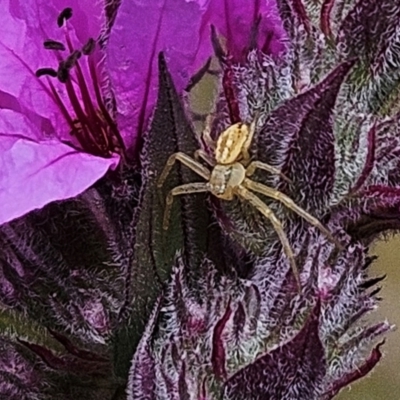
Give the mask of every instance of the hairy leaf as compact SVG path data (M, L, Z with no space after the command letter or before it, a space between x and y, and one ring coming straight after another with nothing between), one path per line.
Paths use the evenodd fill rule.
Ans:
M227 380L224 387L224 399L233 400L237 399L260 400L267 399L271 400L308 399L317 399L318 392L326 371L326 363L323 346L319 338L318 330L319 326L320 305L318 304L312 312L302 330L289 342L262 356L248 366L239 371Z
M345 62L332 71L324 80L313 88L287 101L271 113L258 136L258 159L276 166L292 181L291 184L281 178L279 189L288 195L299 205L317 215L323 213L329 201L335 178L335 161L333 123L333 113L336 99L342 83L354 62Z
M201 253L206 250L208 217L204 193L175 197L167 231L163 226L165 196L168 191L181 184L199 181L203 179L177 161L161 189L157 186L159 177L169 157L179 151L192 156L198 145L192 128L186 118L182 104L167 68L162 52L159 57L159 91L157 104L150 129L146 136L142 156L142 176L143 182L139 198L139 203L133 223L136 234L130 274L127 284L129 292L127 300L128 311L132 300L132 310L130 327L116 336L116 368L123 377L126 373L132 352L142 335L146 320L149 316L155 300L160 293L163 284L169 277L176 253L183 249L183 254L188 260L191 267L189 273L195 283Z

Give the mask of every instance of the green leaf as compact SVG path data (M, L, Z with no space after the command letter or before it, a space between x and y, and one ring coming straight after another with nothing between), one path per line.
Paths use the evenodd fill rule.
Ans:
M199 145L190 123L187 120L181 100L175 88L163 55L159 55L159 91L157 104L150 129L146 136L141 158L143 169L142 173L143 183L134 221L134 228L136 232L129 286L132 300L132 308L129 327L119 332L115 339L115 359L117 375L126 376L133 353L140 339L154 303L164 284L169 278L177 252L181 252L190 268L188 272L189 280L195 285L200 273L199 267L207 248L207 228L209 224L209 217L206 204L206 194L196 194L181 196L174 199L168 231L163 229L164 206L165 198L169 190L184 183L199 182L204 180L186 167L177 162L165 182L161 191L157 188L158 179L169 157L179 151L192 156Z

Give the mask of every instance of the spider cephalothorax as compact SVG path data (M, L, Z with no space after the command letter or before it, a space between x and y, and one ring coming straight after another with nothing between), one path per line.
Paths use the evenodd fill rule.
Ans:
M163 223L164 229L168 228L169 218L174 196L193 193L208 192L221 199L230 201L237 197L248 202L271 222L281 241L283 249L289 260L298 284L300 285L299 276L293 252L283 228L282 224L271 209L253 192L259 193L267 197L277 200L323 232L328 238L340 248L341 244L334 238L327 228L322 225L319 220L295 204L293 200L280 191L249 179L258 168L274 174L282 175L280 171L271 165L255 160L250 159L249 150L256 126L255 120L251 125L240 123L233 124L220 134L216 143L211 139L209 131L205 131L204 138L206 143L214 152L214 157L210 157L204 150L196 150L194 159L181 151L170 156L159 178L158 187L161 188L174 164L177 160L205 179L206 182L187 183L176 187L169 192L166 199L166 206ZM211 171L198 161L199 157L211 167Z

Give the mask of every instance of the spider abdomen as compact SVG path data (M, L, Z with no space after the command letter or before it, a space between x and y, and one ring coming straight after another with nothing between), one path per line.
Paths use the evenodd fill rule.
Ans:
M217 141L217 145L215 151L215 157L217 164L229 165L233 163L239 159L242 153L243 147L247 140L249 136L249 128L247 124L242 123L238 123L229 127L223 132L220 135Z

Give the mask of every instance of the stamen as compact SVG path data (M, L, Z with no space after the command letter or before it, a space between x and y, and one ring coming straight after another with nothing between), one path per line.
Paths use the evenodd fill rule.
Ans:
M58 50L62 51L66 50L66 49L63 43L49 39L48 39L44 41L44 48L50 50Z
M93 127L90 123L90 119L87 118L82 108L73 86L70 80L66 80L66 85L67 93L75 113L78 118L78 124L76 123L73 124L72 128L77 136L81 135L82 139L80 140L80 144L84 150L95 155L104 155L104 153L99 153L99 149L96 142L92 140L93 138L90 131Z
M60 61L58 69L56 75L58 79L61 83L66 83L69 77L69 71L70 69L66 67L66 63L63 59L63 61Z
M115 122L106 108L100 92L100 85L96 70L97 66L91 55L96 47L96 41L90 37L81 50L75 50L68 28L64 30L65 44L51 39L44 40L44 45L46 49L63 51L67 50L71 53L64 60L59 52L54 53L59 63L57 70L50 68L42 68L35 71L38 77L45 75L58 78L65 85L66 93L73 111L70 113L52 82L48 79L50 90L56 104L57 104L71 129L70 135L75 137L81 149L87 153L103 157L108 157L117 152L124 158L125 147ZM87 60L89 73L91 78L95 96L95 101L91 95L86 77L80 61L82 54L88 56ZM72 8L67 8L62 11L57 20L58 26L66 25L66 21L72 16Z
M55 101L59 107L63 115L70 126L70 127L74 127L74 122L69 114L67 109L65 106L52 82L48 79L48 82L52 93L54 97Z
M69 71L77 64L77 60L81 57L81 52L77 50L71 53L66 59L59 62L59 68L58 66L57 76L60 82L65 83L66 83L67 80L69 76Z
M95 49L96 43L94 39L90 37L86 44L82 47L82 52L84 55L88 55L92 54Z
M62 27L65 21L66 21L72 17L72 8L68 7L67 7L60 13L57 19L57 23L58 27Z
M37 70L35 74L38 77L45 76L45 75L53 77L57 77L57 71L52 68L41 68Z
M113 144L123 151L124 151L125 147L123 140L113 119L112 118L105 105L99 89L100 86L96 71L95 65L93 59L89 57L89 68L90 74L92 79L95 92L96 99L102 113L111 130L116 143Z
M106 151L109 149L109 141L106 135L102 135L102 129L100 128L103 124L100 118L93 105L86 82L84 75L79 62L76 62L76 69L78 81L81 92L83 103L84 108L87 115L89 116L88 121L88 125L93 136L93 142L97 143L101 150Z
M69 69L70 69L76 65L77 64L77 60L81 57L82 53L78 50L75 50L69 55L65 61L66 64Z
M85 147L87 134L86 127L81 125L81 129L77 129L77 126L80 120L72 120L72 119L68 112L57 91L51 81L49 81L50 88L55 100L68 123L71 128L71 133L70 131L71 136L75 136L82 147L82 149L86 151L92 150ZM75 111L75 106L74 109Z

